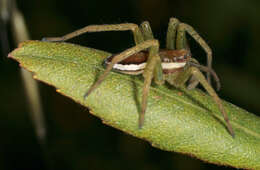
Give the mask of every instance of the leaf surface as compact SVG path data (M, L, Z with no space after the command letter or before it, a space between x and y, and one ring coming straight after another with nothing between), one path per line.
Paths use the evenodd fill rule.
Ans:
M89 108L91 113L103 120L105 124L114 127L134 136L147 140L155 147L168 151L178 152L190 155L211 163L249 169L260 169L260 118L230 103L223 101L236 136L233 139L228 132L221 114L212 98L200 90L195 90L177 89L168 85L159 86L153 85L150 89L147 108L144 125L142 129L138 129L138 114L140 110L143 82L142 76L132 76L111 72L102 84L86 99L83 98L84 94L102 73L105 69L101 66L104 58L112 54L102 51L67 43L56 43L36 41L29 41L23 43L8 56L18 61L22 67L34 73L34 78L56 87L58 92Z

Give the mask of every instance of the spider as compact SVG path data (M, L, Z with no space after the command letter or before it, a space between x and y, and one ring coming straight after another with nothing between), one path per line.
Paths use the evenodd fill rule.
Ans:
M141 128L144 123L144 117L147 106L147 99L152 79L157 85L162 85L166 81L170 84L176 87L184 87L187 81L190 80L187 87L189 89L193 89L200 83L212 97L216 103L223 116L230 134L234 137L234 132L230 123L228 117L220 99L213 88L211 86L211 81L210 76L213 76L217 85L218 90L220 87L220 83L218 78L212 67L212 52L210 48L207 44L193 28L189 25L181 22L175 18L170 18L166 39L166 49L159 49L159 41L154 38L150 25L148 21L143 22L140 26L132 23L127 23L107 25L90 25L60 37L51 37L42 39L45 41L65 41L87 32L118 31L124 31L131 30L134 36L135 46L115 55L110 56L103 62L106 68L104 72L91 87L84 96L85 99L95 89L100 85L111 70L117 71L124 74L138 75L142 74L144 78L144 84L142 94L142 98L141 111L139 115L139 127ZM192 58L186 38L186 32L190 34L201 47L203 48L207 55L207 66L200 65L196 59ZM207 73L207 80L201 72L203 71Z

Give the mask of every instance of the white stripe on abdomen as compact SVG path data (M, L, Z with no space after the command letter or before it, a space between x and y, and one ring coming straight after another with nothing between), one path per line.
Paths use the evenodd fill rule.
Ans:
M176 62L174 63L162 63L162 69L175 69L183 67L186 65L186 62L182 62L178 63Z
M132 71L143 70L145 68L146 64L147 63L143 63L141 64L130 64L126 65L122 64L115 64L113 68L118 70L127 71ZM175 69L180 68L185 66L186 62L183 62L179 63L175 62L176 63L162 63L162 69Z
M124 71L132 71L143 70L145 68L146 64L147 63L143 63L141 64L130 64L126 65L120 64L115 64L113 68L116 69Z

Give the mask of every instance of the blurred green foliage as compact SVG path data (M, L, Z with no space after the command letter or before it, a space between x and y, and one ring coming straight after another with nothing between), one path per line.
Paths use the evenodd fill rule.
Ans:
M90 24L106 24L127 22L140 23L145 20L150 21L155 36L164 44L168 19L173 16L193 26L206 40L213 49L214 59L214 67L222 81L222 88L219 95L223 98L253 113L260 113L259 97L260 91L259 67L260 59L260 32L260 24L259 20L260 12L260 1L254 0L222 0L216 1L194 0L187 1L183 0L94 0L79 0L75 1L63 0L46 0L42 1L28 0L17 0L18 6L23 13L32 39L38 39L49 36L59 36ZM223 167L207 164L183 155L161 151L152 147L147 143L106 126L98 119L88 114L87 109L75 103L69 99L55 92L54 88L41 84L41 94L43 101L44 110L48 124L48 151L55 169L123 169L149 169L153 170L162 169L205 169L230 169ZM47 169L48 165L44 162L41 149L37 143L29 116L24 92L18 72L19 68L17 63L6 59L4 53L0 63L1 85L1 103L0 126L2 130L0 162L0 169ZM84 35L69 41L82 45L116 53L134 45L131 34L127 32L93 33ZM193 56L205 64L205 55L203 51L191 38L190 41ZM12 39L9 29L10 39Z

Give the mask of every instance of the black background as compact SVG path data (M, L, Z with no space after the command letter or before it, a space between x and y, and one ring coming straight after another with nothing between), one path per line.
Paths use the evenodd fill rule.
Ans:
M255 0L220 0L216 1L196 0L93 0L17 0L18 6L24 15L31 39L39 39L43 37L60 36L90 24L110 24L130 22L139 24L145 20L149 21L155 35L161 42L161 46L165 46L165 38L167 26L170 17L176 17L183 22L187 23L194 27L212 48L214 60L213 66L222 81L222 89L218 94L224 99L249 111L259 115L260 85L260 54L259 50L260 44L260 7L260 1ZM170 153L153 148L146 142L135 138L105 125L98 119L90 115L85 108L65 97L55 92L54 88L39 82L42 101L48 126L48 133L47 156L44 156L35 136L33 126L28 113L28 109L23 87L20 77L18 63L7 58L1 52L0 71L1 82L0 115L2 135L0 143L3 147L0 153L0 169L18 170L23 169L35 169L42 170L51 168L64 170L77 169L95 169L99 170L110 169L139 169L160 170L175 169L179 170L191 169L195 170L218 169L233 169L205 163L194 158L176 153ZM132 35L128 32L112 32L108 33L96 33L86 34L69 41L71 42L115 53L119 52L134 45ZM201 63L205 63L205 55L203 50L189 37L190 46L194 57L198 59ZM12 43L11 29L8 34ZM16 48L11 43L11 49Z

